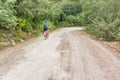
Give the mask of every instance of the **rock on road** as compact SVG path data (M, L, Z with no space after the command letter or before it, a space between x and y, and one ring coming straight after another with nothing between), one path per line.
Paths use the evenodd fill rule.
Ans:
M44 39L43 37L40 37L30 42L29 43L29 44L23 46L18 49L18 51L21 50L24 55L25 59L23 60L19 60L19 63L10 68L8 72L5 74L1 76L0 80L120 80L120 60L115 56L114 56L112 52L111 52L104 46L100 43L88 37L81 34L79 31L83 29L78 27L76 28L72 27L74 28L65 28L59 29L51 33L49 39L45 40ZM6 69L9 66L5 66ZM15 52L14 49L11 51ZM1 71L1 67L0 69Z

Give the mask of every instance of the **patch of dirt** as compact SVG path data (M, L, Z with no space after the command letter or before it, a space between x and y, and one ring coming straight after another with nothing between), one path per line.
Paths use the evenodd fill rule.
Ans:
M8 46L10 47L6 46L8 47L4 46L6 47L0 49L0 78L4 75L13 67L14 67L17 63L18 65L20 60L24 60L25 59L24 54L24 50L22 48L24 44L27 44L27 41L26 43L22 43L15 46Z
M17 64L19 64L19 60L20 61L25 59L24 54L23 46L24 47L28 45L28 44L33 42L33 41L37 39L35 38L31 38L33 39L30 39L24 42L17 43L17 45L13 46L2 46L0 49L0 78L4 75L13 67Z
M72 58L71 47L68 39L64 37L66 36L65 35L61 37L63 38L63 39L60 44L57 48L57 50L60 54L60 60L59 61L60 65L58 67L54 73L53 71L53 74L49 80L70 80L70 78L71 74L70 76L71 70L71 64L72 60L71 62Z
M120 60L120 42L103 42L103 43L110 51L114 53L114 55L116 55Z
M83 31L79 31L80 33L88 37L100 42L101 43L106 47L112 52L113 52L114 55L120 59L120 42L117 42L113 41L115 42L102 41L89 34L82 30Z
M62 40L62 42L59 46L57 51L59 51L61 56L60 61L62 69L67 72L70 72L70 67L71 63L69 62L71 62L72 54L70 50L70 46L69 41L65 40Z

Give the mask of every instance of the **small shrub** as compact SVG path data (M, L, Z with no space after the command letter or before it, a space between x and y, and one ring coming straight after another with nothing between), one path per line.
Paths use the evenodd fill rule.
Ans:
M22 30L26 32L29 32L32 28L32 22L31 21L24 18L18 18L18 26L21 27Z
M120 28L116 30L118 30L116 37L116 40L119 41L120 41Z
M4 39L1 35L0 37L0 41L1 43Z
M22 39L26 39L27 36L25 32L24 32L20 29L18 30L17 31L16 36L21 38Z

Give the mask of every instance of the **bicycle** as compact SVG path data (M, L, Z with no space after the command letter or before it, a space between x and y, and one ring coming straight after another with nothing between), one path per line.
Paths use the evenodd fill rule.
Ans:
M47 38L48 40L49 35L47 32L44 36L45 41Z

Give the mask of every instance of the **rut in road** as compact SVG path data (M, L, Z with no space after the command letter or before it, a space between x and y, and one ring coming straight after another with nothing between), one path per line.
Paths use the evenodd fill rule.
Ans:
M83 30L80 28L62 28L64 29L60 29L50 34L50 37L47 41L43 40L43 38L39 38L34 41L28 45L27 45L21 48L24 52L24 56L26 57L26 61L23 61L18 64L9 70L9 72L5 75L0 80L120 80L120 60L115 56L105 47L100 43L81 34L80 30Z

